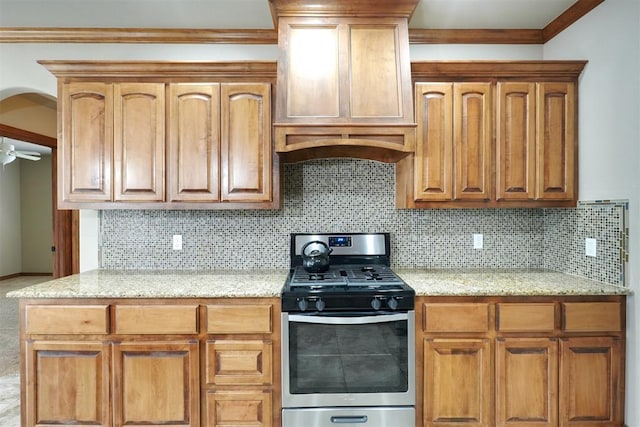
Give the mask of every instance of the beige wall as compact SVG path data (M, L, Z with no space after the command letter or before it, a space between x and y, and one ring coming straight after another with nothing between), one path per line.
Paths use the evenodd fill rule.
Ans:
M51 156L44 156L38 161L21 160L20 192L21 202L22 273L51 273L53 268L53 256L51 249L53 242L53 231L52 208Z
M39 134L55 138L57 137L57 123L56 100L48 96L32 93L27 93L13 96L0 101L0 123Z
M20 162L16 161L4 166L0 165L0 277L20 273L22 268L21 230L20 201Z

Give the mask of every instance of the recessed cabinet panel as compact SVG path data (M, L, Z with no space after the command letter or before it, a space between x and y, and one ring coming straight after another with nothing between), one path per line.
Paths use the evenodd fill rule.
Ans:
M416 96L417 134L418 140L415 153L415 197L422 200L451 200L453 193L453 157L452 105L453 85L449 83L422 83L416 85Z
M423 330L426 332L485 332L489 330L489 305L486 303L428 303L423 306L424 313Z
M269 427L273 426L272 406L272 393L268 391L256 391L208 391L206 395L206 406L207 426L216 427L235 427L240 426L263 427Z
M122 83L114 85L114 201L164 201L164 154L165 150L164 137L165 110L164 99L164 83Z
M535 83L499 82L497 86L497 116L496 159L497 165L496 172L496 200L528 200L534 198L535 166Z
M338 60L339 56L339 33L337 25L308 25L292 23L285 19L281 19L279 25L282 31L288 32L287 59L288 74L286 82L287 97L286 102L286 118L339 117L340 113L340 72Z
M218 201L220 196L219 180L220 176L219 164L220 148L220 85L216 83L202 84L174 83L169 85L170 109L168 150L169 154L168 171L168 201Z
M562 304L563 326L563 330L569 332L618 332L622 330L621 310L620 303L614 302L587 302L571 303L567 302Z
M500 303L496 304L497 329L502 332L531 332L535 331L551 333L555 328L555 305L552 301L547 303Z
M253 340L236 341L232 340L216 340L207 342L206 351L207 356L206 373L207 384L224 385L269 385L273 383L272 372L272 345L271 341Z
M60 85L62 137L60 148L58 173L59 185L58 194L60 203L82 201L110 201L112 196L111 176L112 156L113 86L105 83L67 83Z
M198 305L184 305L115 305L115 334L159 334L163 335L172 334L197 334L197 323Z
M273 325L272 321L273 311L273 306L269 304L259 305L258 304L252 305L248 304L234 305L215 304L207 306L207 333L212 334L249 334L253 333L260 334L269 334L273 332Z
M109 305L59 305L28 305L25 309L25 332L31 334L107 334L109 331Z
M270 84L223 84L221 89L222 107L221 157L222 177L222 201L235 201L258 202L271 200L272 174L272 155L270 107L271 103L270 90Z

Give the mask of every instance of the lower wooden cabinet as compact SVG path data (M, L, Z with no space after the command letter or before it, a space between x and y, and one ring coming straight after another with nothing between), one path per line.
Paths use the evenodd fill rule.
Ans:
M417 383L417 389L423 391L416 410L423 426L491 426L622 427L624 423L624 337L625 297L563 297L529 298L487 297L481 298L419 297L416 304L417 318L422 318L422 328L417 328L417 339L424 343L422 350L418 350L417 359L422 365L422 374ZM456 319L448 320L447 312Z
M272 404L272 392L267 390L257 390L253 391L245 390L236 391L232 390L224 391L208 391L206 397L206 426L225 427L252 426L250 427L273 427Z

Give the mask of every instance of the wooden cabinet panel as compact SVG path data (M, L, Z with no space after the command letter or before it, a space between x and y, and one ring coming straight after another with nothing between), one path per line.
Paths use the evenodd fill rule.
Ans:
M213 427L236 427L240 426L263 427L269 427L273 426L272 403L272 394L268 391L208 391L206 395L206 425Z
M240 305L207 305L207 334L269 334L273 332L273 308L271 304L259 305L242 304Z
M114 425L118 427L122 426L163 425L199 426L199 362L197 342L165 341L167 342L123 342L114 344Z
M536 199L571 200L576 198L575 190L576 180L576 109L575 85L571 83L537 83L537 176Z
M58 198L60 206L65 206L65 202L108 201L112 199L112 173L113 89L112 85L105 83L80 82L82 83L60 83L59 88L61 105L59 118L61 134L58 174Z
M582 427L593 426L619 426L623 424L623 398L622 389L623 379L621 375L621 347L619 338L599 337L592 338L571 338L561 340L560 375L560 426L578 426Z
M504 332L535 332L533 331L552 333L555 328L555 303L550 302L546 303L496 303L497 330Z
M169 101L170 109L168 123L168 201L202 201L211 202L220 200L220 166L219 162L220 150L220 85L216 83L205 84L173 83L169 85Z
M423 321L423 331L428 332L487 332L489 329L489 304L485 303L426 303L423 307L424 318Z
M424 345L424 427L441 426L476 426L481 427L490 425L492 417L492 380L490 348L489 340L434 340L426 339Z
M165 149L164 138L165 108L164 83L119 83L114 86L114 201L164 201L164 153Z
M272 372L272 345L271 341L251 340L242 341L226 340L207 341L206 350L206 384L225 385L269 385L273 383Z
M571 303L567 302L562 304L563 324L563 330L569 332L620 332L622 329L621 312L621 304L617 302L587 302Z
M116 305L114 309L115 311L115 334L198 334L197 321L198 305Z
M110 357L109 344L99 342L41 341L37 342L27 341L25 359L25 376L26 398L24 412L26 418L23 425L28 426L80 425L87 426L111 426L111 415L109 403L110 389L109 375Z
M223 201L250 202L270 201L272 197L272 152L271 129L271 92L269 84L235 84L228 83L221 86L221 166L222 176L221 180L222 190L221 197Z
M534 199L536 163L535 154L536 117L535 112L535 83L506 82L497 82L497 100L496 104L497 112L496 135L496 200L530 200Z
M558 346L556 340L545 338L511 338L507 339L498 339L496 347L496 426L557 426L558 360Z
M491 83L454 83L454 90L454 154L454 167L455 171L454 190L454 200L489 200L492 195L491 187L492 117Z
M452 107L453 97L453 85L449 83L416 83L415 93L417 130L417 141L415 153L415 168L414 193L416 198L423 200L451 200L453 196L453 111Z
M109 305L84 305L80 306L66 305L28 305L25 309L25 331L29 334L107 334L109 331Z

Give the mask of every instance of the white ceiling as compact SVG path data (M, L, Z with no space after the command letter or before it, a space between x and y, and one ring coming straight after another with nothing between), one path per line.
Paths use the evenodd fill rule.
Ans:
M0 0L0 27L102 27L125 28L199 28L240 29L273 29L273 23L269 8L268 0ZM410 22L410 28L428 29L542 29L577 0L421 0Z

